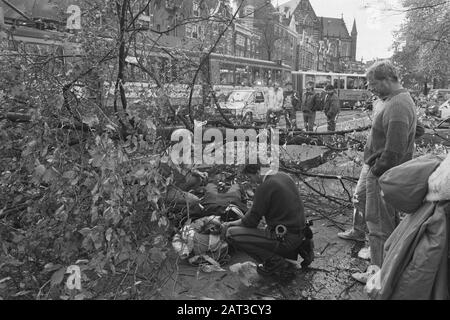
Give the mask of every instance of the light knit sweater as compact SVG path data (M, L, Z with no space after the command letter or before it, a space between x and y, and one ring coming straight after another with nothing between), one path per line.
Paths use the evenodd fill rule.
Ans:
M375 114L370 135L365 147L364 158L365 163L372 167L372 173L376 176L380 176L386 171L393 167L412 159L416 129L417 119L414 102L406 89L401 89L394 92L378 105Z

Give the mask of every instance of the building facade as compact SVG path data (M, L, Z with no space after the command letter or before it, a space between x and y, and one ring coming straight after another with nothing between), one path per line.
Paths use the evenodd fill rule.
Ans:
M346 65L351 66L350 62L356 62L357 34L356 20L350 34L342 17L340 18L318 17L315 12L309 0L292 0L278 7L278 11L285 15L286 19L294 19L295 29L299 36L300 41L298 70L314 70L328 72L348 72Z

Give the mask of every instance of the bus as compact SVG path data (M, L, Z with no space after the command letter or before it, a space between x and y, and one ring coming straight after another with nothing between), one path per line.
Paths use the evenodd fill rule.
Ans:
M283 84L290 81L291 75L291 70L290 66L284 64L280 61L276 62L243 57L239 57L215 53L211 53L209 58L210 78L215 90L220 91L225 91L253 87L257 86L261 87L268 86L275 83Z
M294 89L299 93L300 97L306 88L306 84L309 82L314 82L314 87L316 92L322 93L327 85L332 84L338 95L342 107L349 107L353 109L357 104L367 100L373 95L367 88L367 81L364 74L329 73L312 71L292 71L292 81Z

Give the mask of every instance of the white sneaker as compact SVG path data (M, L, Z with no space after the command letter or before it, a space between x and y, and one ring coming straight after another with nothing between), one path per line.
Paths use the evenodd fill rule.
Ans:
M352 278L364 284L366 284L369 278L376 273L379 269L379 267L375 265L370 265L372 266L369 266L366 272L360 273L356 273L352 274Z
M369 260L371 259L370 248L371 247L365 247L361 249L358 253L358 257L365 260Z

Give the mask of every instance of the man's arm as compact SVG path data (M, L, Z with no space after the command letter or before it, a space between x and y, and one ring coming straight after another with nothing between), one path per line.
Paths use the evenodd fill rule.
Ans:
M244 227L252 228L256 228L264 215L266 214L271 195L269 180L269 181L265 182L258 187L255 193L253 204L251 208L245 215L241 220Z

